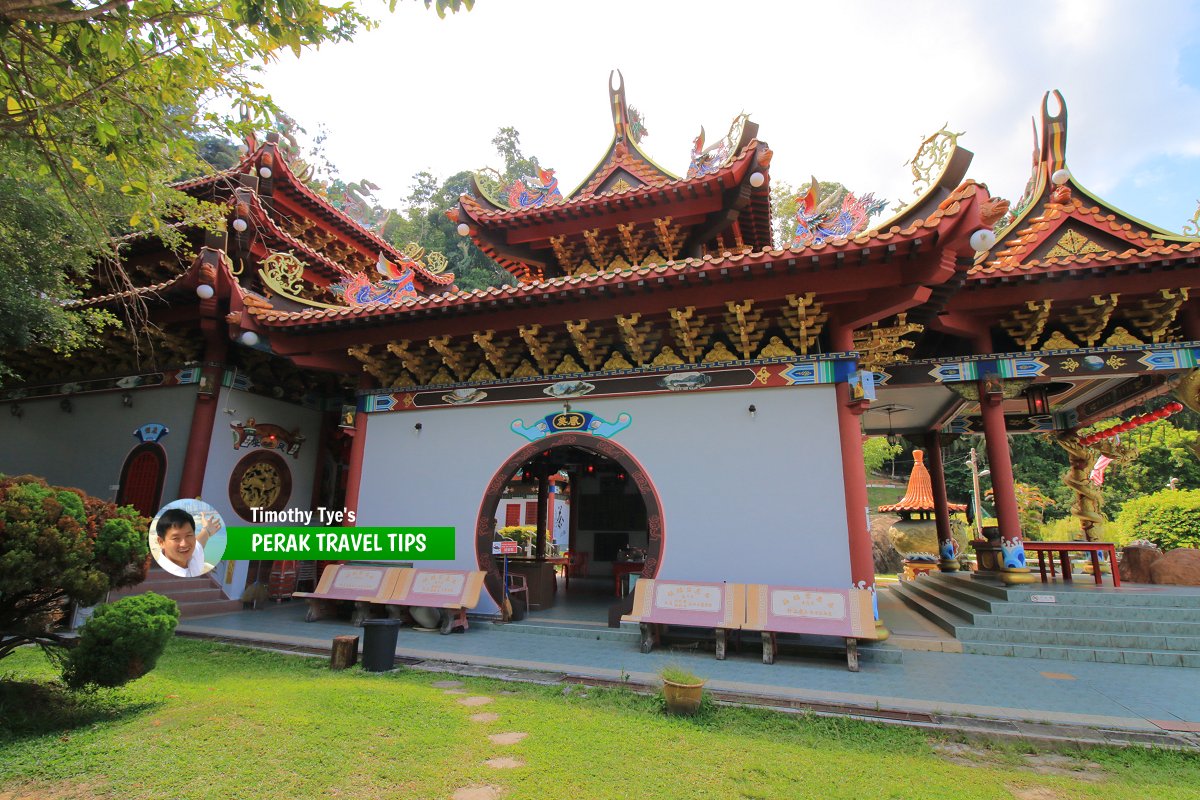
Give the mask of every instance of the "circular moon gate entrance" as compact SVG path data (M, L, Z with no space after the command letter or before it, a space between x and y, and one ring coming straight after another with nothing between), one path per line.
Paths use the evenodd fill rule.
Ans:
M497 471L487 485L477 518L475 539L477 560L480 569L486 572L485 586L492 599L499 604L503 597L501 560L492 554L492 533L491 522L495 517L504 487L522 465L540 455L555 450L571 447L602 456L618 464L633 481L645 506L647 525L647 548L645 564L640 576L644 578L654 578L659 568L665 534L660 501L652 482L642 465L625 449L611 441L588 434L562 433L524 446L508 458Z

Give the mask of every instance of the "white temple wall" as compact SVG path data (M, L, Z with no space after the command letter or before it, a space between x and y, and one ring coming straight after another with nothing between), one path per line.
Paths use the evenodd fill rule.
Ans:
M170 432L158 442L167 454L162 503L175 499L181 477L197 390L195 385L131 390L132 406L124 407L121 391L74 394L70 398L72 410L67 412L60 407L62 396L17 401L21 416L10 413L11 403L0 409L0 473L10 475L33 474L44 478L51 484L76 487L93 496L109 500L116 498L124 462L130 451L142 443L133 434L139 427L152 423L166 424Z
M640 462L657 490L663 511L664 541L659 577L704 581L761 582L841 588L850 586L849 552L834 387L819 386L571 399L572 406L614 422L621 413L631 414L632 424L611 438ZM562 410L562 401L543 402L369 414L358 510L358 525L454 526L457 532L455 561L432 566L477 569L473 532L486 486L504 461L529 442L509 428L516 418L529 425L542 416ZM494 605L485 597L478 611L494 611Z

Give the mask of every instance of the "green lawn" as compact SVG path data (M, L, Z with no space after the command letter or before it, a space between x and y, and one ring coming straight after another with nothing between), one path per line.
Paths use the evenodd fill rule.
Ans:
M868 506L874 514L879 505L885 505L894 504L904 497L906 489L902 487L867 486L868 500Z
M486 679L462 678L469 693L495 698L490 705L469 709L430 683L449 677L407 670L386 675L328 671L324 661L182 640L174 640L154 673L123 689L70 700L42 689L31 697L28 681L50 679L52 671L37 651L25 649L3 662L7 684L0 683L0 796L3 800L125 798L343 798L448 798L460 787L490 783L506 798L590 800L598 798L1033 798L1037 800L1200 797L1200 757L1190 754L1108 749L1033 761L1019 748L952 747L912 728L708 705L696 719L669 718L660 712L658 699L623 691L512 684ZM513 730L530 734L516 745L493 744L486 736ZM508 755L524 762L517 769L491 769L484 761ZM1086 761L1099 782L1083 781L1074 772ZM496 722L472 722L468 716L483 711L498 713Z

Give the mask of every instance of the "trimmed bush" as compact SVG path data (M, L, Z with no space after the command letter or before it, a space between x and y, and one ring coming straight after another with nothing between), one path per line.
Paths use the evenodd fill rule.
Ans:
M177 626L179 612L175 600L149 592L100 606L81 629L78 645L67 653L63 661L63 679L71 689L118 686L140 677L152 670Z
M1117 518L1117 526L1131 538L1152 541L1165 551L1181 547L1200 548L1200 490L1173 490L1169 489L1127 501Z

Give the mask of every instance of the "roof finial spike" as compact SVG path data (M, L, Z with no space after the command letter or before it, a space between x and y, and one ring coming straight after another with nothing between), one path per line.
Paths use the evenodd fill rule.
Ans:
M1047 176L1052 175L1056 170L1065 167L1065 155L1067 139L1067 108L1061 92L1057 89L1044 93L1042 108L1042 120L1043 124L1041 152L1041 158L1045 166ZM1052 115L1049 108L1049 100L1052 93L1057 101L1058 111Z
M618 143L626 138L626 123L629 117L625 96L623 76L619 69L610 72L609 82L610 96L614 126L614 135ZM615 73L619 81L616 86L613 85L613 77Z

